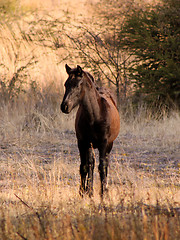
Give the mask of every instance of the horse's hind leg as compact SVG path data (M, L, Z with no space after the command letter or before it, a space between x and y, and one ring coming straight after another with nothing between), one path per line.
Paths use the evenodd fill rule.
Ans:
M94 170L95 158L92 146L91 146L88 151L89 151L88 158L88 176L86 190L90 197L93 195L93 174Z
M104 192L107 191L107 177L109 162L109 154L112 148L113 144L112 142L110 145L105 145L107 144L102 145L101 149L99 151L100 157L99 170L101 182L101 196L103 197Z

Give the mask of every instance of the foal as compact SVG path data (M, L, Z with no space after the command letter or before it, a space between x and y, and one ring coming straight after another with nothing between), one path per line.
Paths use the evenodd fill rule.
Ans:
M113 142L118 135L120 127L120 119L116 104L112 96L108 90L99 88L95 85L93 77L87 72L83 71L81 67L77 65L77 68L71 69L66 63L66 71L69 76L65 83L65 92L61 107L62 112L69 114L73 108L79 104L79 107L76 116L75 127L81 161L80 170L81 179L80 190L80 194L88 193L90 197L93 195L93 174L95 161L92 148L97 148L99 151L99 170L101 182L101 197L106 190L107 178L107 173L109 161L109 154L113 146Z

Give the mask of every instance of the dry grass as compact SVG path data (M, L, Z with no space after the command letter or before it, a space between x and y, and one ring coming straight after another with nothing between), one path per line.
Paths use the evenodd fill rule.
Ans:
M151 113L144 107L139 107L139 114L134 114L130 106L128 110L128 118L121 112L121 131L114 145L109 172L108 184L109 192L102 203L99 193L98 155L96 161L94 187L94 196L91 200L87 197L79 198L79 157L74 130L74 118L76 110L69 116L64 116L61 112L59 107L62 99L63 83L66 77L64 69L64 62L60 63L68 49L52 49L53 36L49 35L48 40L49 48L34 37L34 41L26 41L23 37L23 31L28 35L30 29L39 29L39 36L48 36L44 30L45 23L37 24L42 15L47 22L47 7L53 19L60 17L65 21L74 21L93 16L87 1L74 1L69 4L65 1L51 0L42 1L38 0L32 1L24 0L20 2L19 8L28 14L22 14L22 18L15 21L5 19L0 29L1 34L0 43L1 48L0 63L1 81L5 82L3 93L1 84L0 109L0 229L0 239L68 239L160 239L180 239L180 187L179 182L180 165L179 160L180 132L179 124L180 120L179 112L173 112L170 116L163 112L160 119L154 118ZM12 89L9 84L17 72L20 73L15 85ZM97 1L90 1L91 5ZM20 87L21 94L17 93ZM32 26L33 19L36 23ZM21 70L22 65L26 68ZM14 97L15 93L19 97Z
M164 116L161 120L145 119L143 114L131 119L132 123L128 123L122 118L121 132L115 143L111 158L109 174L109 192L102 203L99 195L100 185L97 167L98 163L98 157L96 161L95 174L94 196L91 200L87 197L79 198L79 157L74 130L74 116L66 117L61 114L58 104L54 110L55 116L52 115L52 103L50 99L48 104L44 103L36 109L29 105L30 110L20 101L13 106L7 105L1 106L1 112L0 116L2 138L1 143L0 188L1 216L0 239L134 239L179 239L180 208L179 163L178 153L180 140L178 135L180 117L178 113L174 113L169 117ZM29 118L29 113L32 113L33 117Z

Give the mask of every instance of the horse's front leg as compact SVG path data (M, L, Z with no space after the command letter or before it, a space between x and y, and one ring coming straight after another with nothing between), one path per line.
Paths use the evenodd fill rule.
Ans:
M81 180L80 185L80 190L79 192L82 197L83 195L86 191L86 178L88 171L88 149L83 143L79 141L78 144L78 146L80 154L81 161L80 170L80 176Z
M106 193L107 189L107 177L109 162L109 154L112 148L113 143L112 143L108 145L105 143L104 143L99 150L99 159L100 157L99 169L101 184L101 196L102 198L105 191Z
M88 151L89 151L88 156L88 174L87 185L86 189L88 194L89 194L89 196L90 198L93 194L93 175L94 169L95 159L92 146L91 146Z
M107 174L109 162L109 154L104 155L106 156L101 156L100 159L99 167L99 171L101 183L101 195L102 197L104 193L107 189Z

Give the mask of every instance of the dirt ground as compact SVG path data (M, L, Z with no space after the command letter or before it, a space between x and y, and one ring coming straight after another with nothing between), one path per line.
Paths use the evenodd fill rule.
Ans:
M164 148L161 144L161 139L150 139L146 137L138 137L130 133L122 134L120 133L114 144L110 159L110 179L116 167L116 163L120 164L124 167L131 168L138 173L153 174L167 180L173 178L179 178L180 161L180 146L175 147L172 149ZM21 162L28 156L36 160L40 164L47 166L52 163L55 159L66 163L67 164L74 165L79 167L80 161L75 132L66 130L68 131L63 131L47 133L45 135L38 133L32 136L26 137L24 141L23 136L18 139L12 139L8 141L1 141L0 145L1 167L1 177L5 174L6 169L5 166L8 166L9 159ZM98 153L95 149L96 159L96 169L97 171L98 159ZM177 186L180 186L180 182L176 181Z

